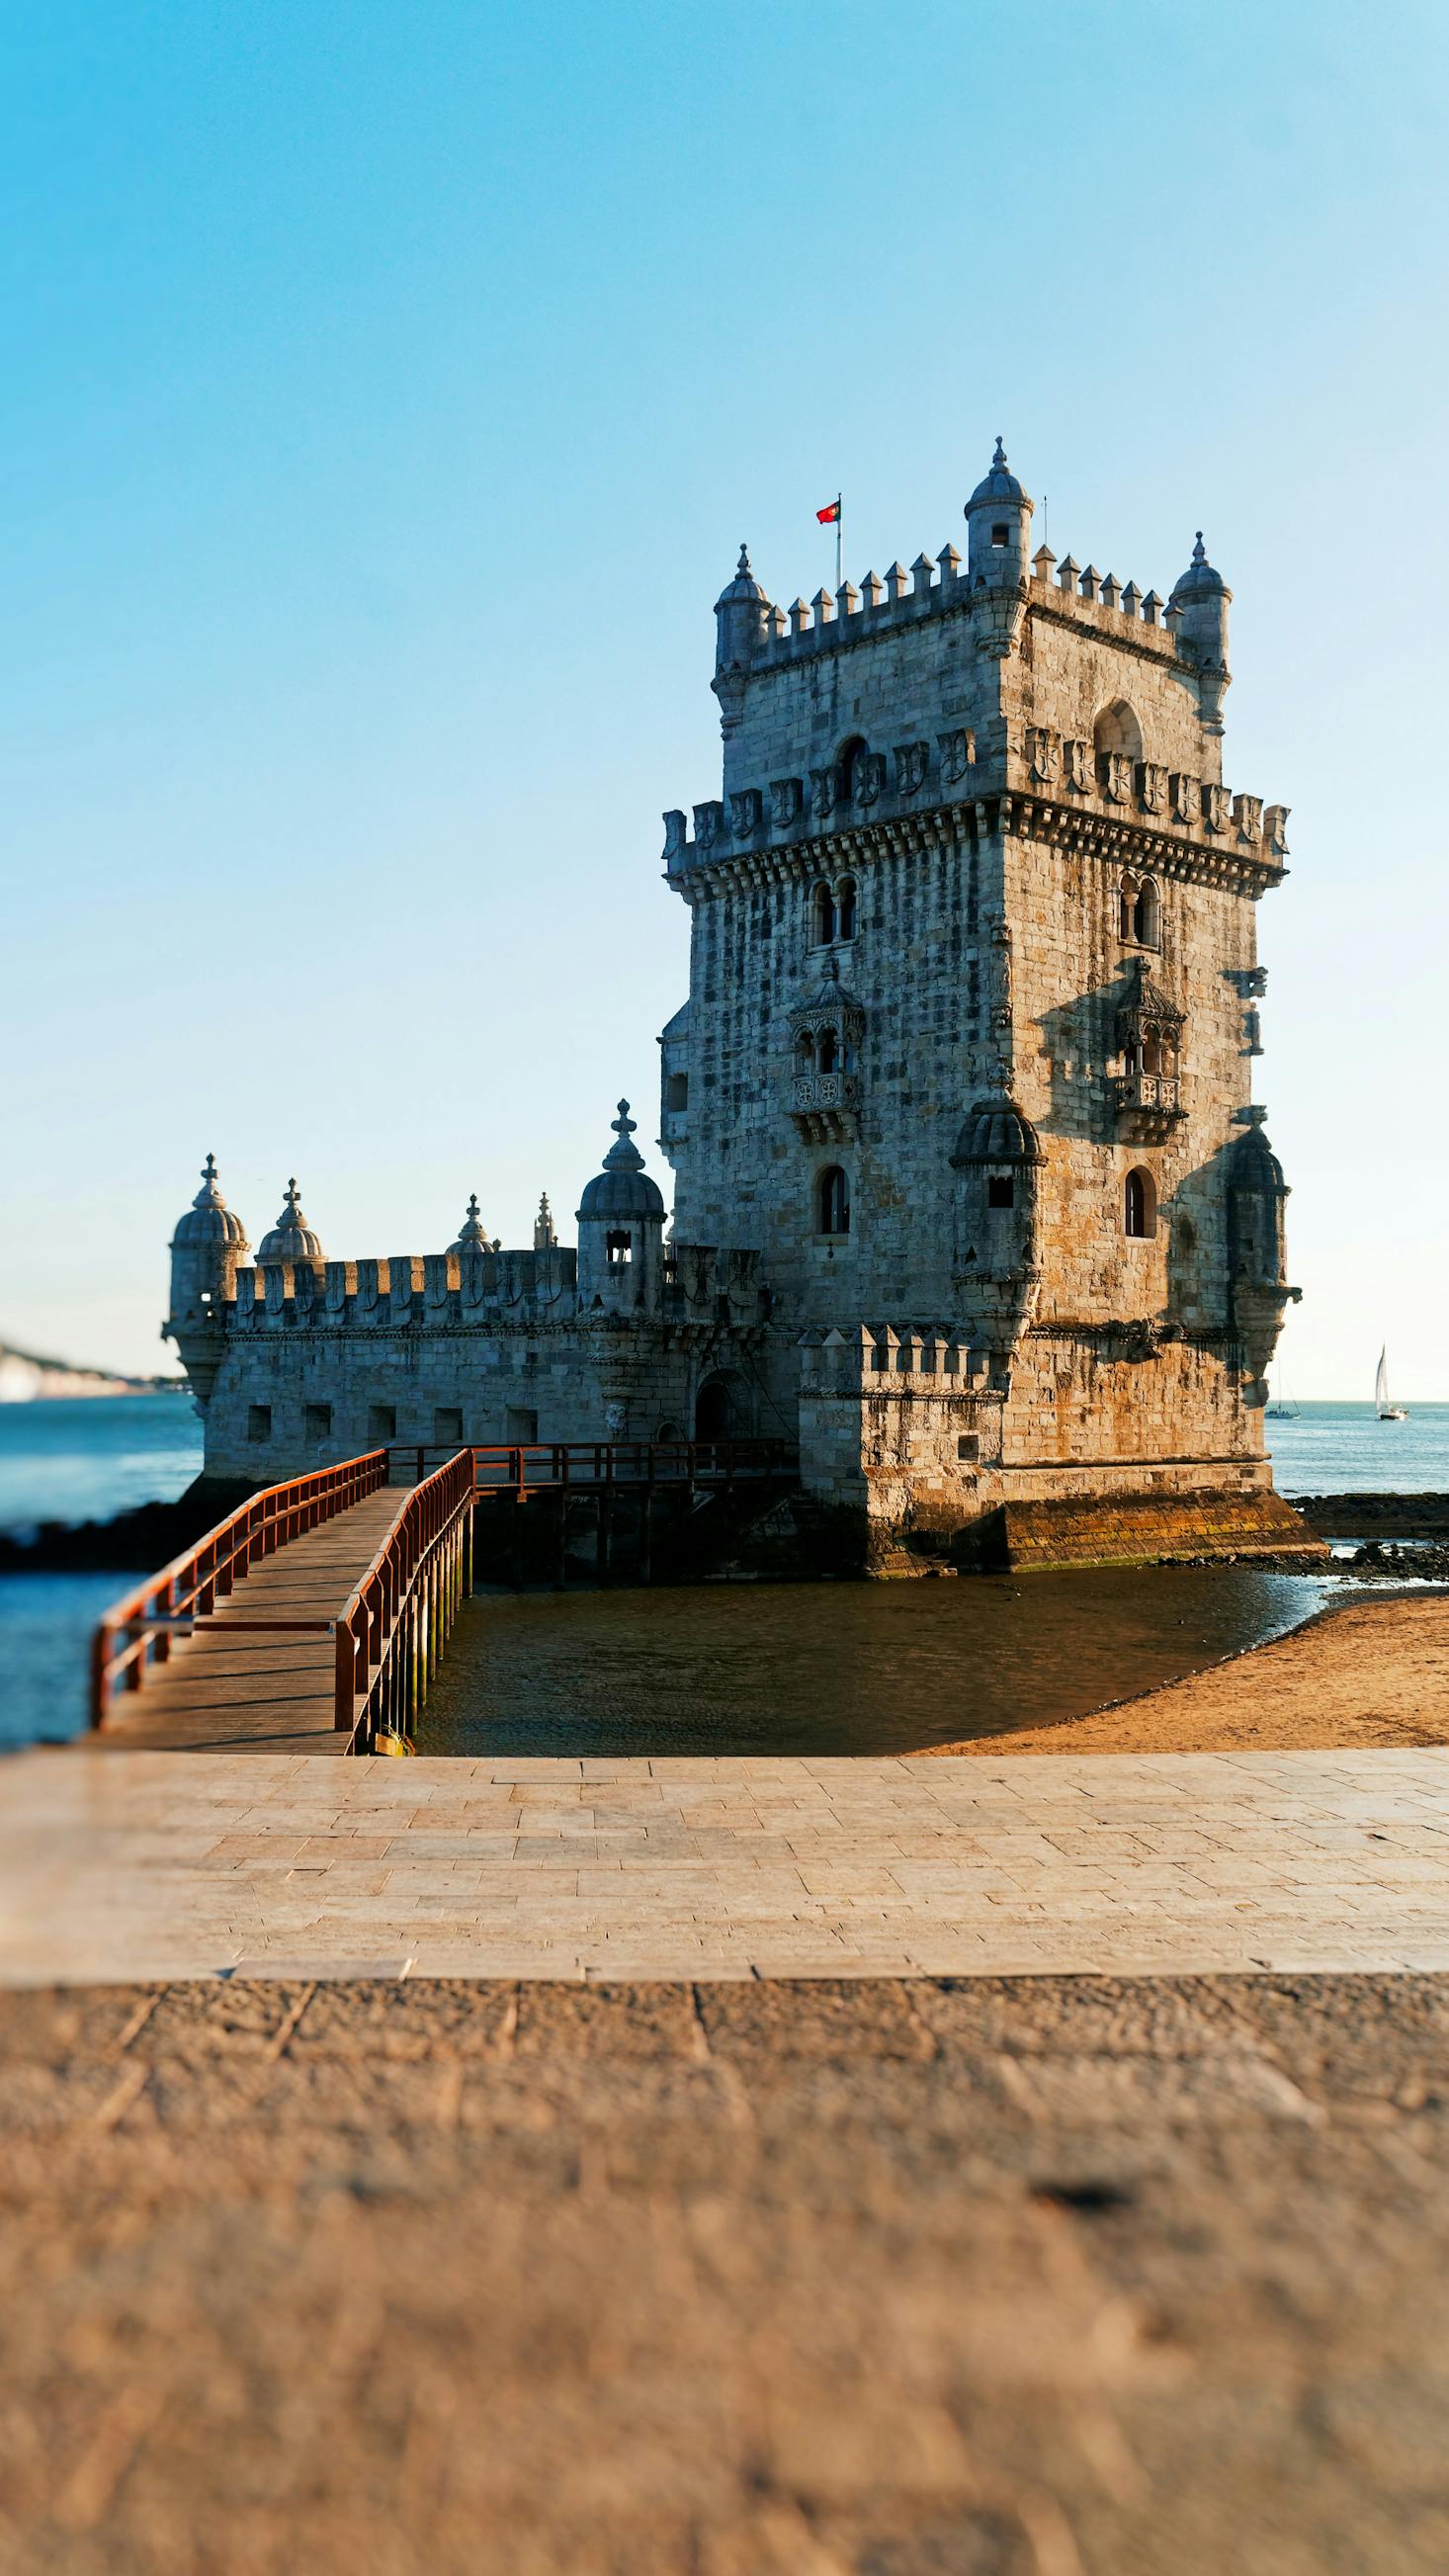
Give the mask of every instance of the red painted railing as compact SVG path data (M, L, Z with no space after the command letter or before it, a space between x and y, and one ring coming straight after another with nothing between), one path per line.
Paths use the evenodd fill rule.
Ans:
M173 1636L189 1634L246 1575L251 1565L388 1483L388 1453L382 1449L262 1490L187 1552L109 1608L96 1628L92 1648L90 1723L101 1728L117 1690L140 1691L150 1670L167 1662ZM233 1620L229 1625L254 1627L319 1627L319 1622Z
M335 1729L352 1734L356 1751L368 1752L381 1732L409 1735L460 1603L471 1588L471 1537L475 1485L474 1452L464 1449L417 1485L383 1546L339 1613L336 1626Z
M517 1498L542 1490L594 1492L598 1487L731 1484L736 1480L785 1472L794 1466L796 1451L782 1440L754 1439L725 1442L698 1441L492 1444L474 1444L469 1453L475 1462L475 1489L479 1497L504 1494ZM421 1479L432 1456L451 1454L450 1444L395 1444L388 1452L395 1480L410 1469Z

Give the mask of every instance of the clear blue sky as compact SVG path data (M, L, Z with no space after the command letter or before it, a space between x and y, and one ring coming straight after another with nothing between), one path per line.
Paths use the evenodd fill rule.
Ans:
M1259 1090L1292 1182L1290 1371L1299 1394L1367 1393L1384 1336L1408 1397L1446 1396L1445 891L1446 20L1442 7L1032 0L1023 5L448 5L446 0L47 2L0 21L0 268L7 394L0 492L5 977L0 1336L87 1359L159 1367L168 1235L209 1145L256 1241L293 1170L330 1253L440 1247L476 1185L490 1231L524 1241L540 1187L568 1219L624 1090L654 1133L658 1028L686 990L686 911L659 884L660 810L713 793L719 773L711 605L745 535L768 591L785 601L834 571L815 506L843 487L853 577L951 538L999 427L1061 550L1166 592L1201 524L1235 594L1228 780L1293 808L1293 874L1260 918L1270 982Z

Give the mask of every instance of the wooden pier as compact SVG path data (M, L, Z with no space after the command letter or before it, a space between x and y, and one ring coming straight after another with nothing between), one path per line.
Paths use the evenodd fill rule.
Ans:
M474 1511L485 1503L522 1508L532 1493L557 1495L560 1565L569 1495L593 1495L598 1506L600 1572L607 1572L609 1507L616 1490L644 1497L644 1573L648 1572L648 1505L657 1486L708 1487L779 1473L778 1444L593 1444L457 1449L435 1467L422 1446L379 1450L262 1491L180 1558L115 1604L96 1628L92 1659L92 1728L105 1742L136 1749L244 1753L366 1753L408 1744L461 1600L472 1588Z

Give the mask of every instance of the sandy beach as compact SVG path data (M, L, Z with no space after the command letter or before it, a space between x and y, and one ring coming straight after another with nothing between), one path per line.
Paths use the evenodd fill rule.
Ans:
M1354 1600L1331 1609L1299 1631L1184 1681L1080 1718L925 1749L929 1753L974 1755L1320 1750L1449 1744L1449 1595Z

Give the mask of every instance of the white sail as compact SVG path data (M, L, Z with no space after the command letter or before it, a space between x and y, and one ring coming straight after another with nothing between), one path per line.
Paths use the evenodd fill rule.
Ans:
M1375 1397L1376 1414L1380 1422L1401 1422L1408 1418L1407 1408L1393 1403L1389 1396L1386 1347L1381 1352L1376 1376Z

